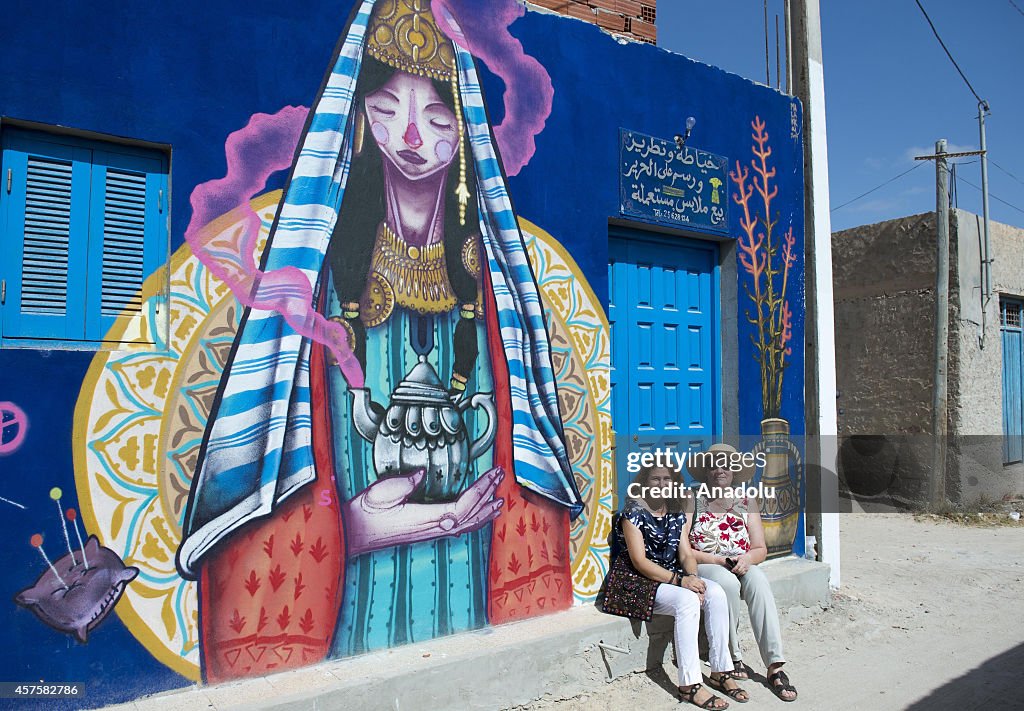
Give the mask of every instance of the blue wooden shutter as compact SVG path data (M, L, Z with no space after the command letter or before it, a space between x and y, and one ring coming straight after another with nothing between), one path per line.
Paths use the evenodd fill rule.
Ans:
M165 190L161 160L98 150L93 155L92 198L86 318L86 339L101 341L119 315L141 315L143 301L142 288L145 278L158 267L161 256L161 244L166 251L165 231L161 223L161 191Z
M163 204L167 189L167 159L155 151L18 129L3 130L4 191L0 194L0 277L6 281L6 298L0 306L0 337L5 341L98 342L104 339L118 316L137 314L142 319L143 281L158 269L167 257L168 243ZM152 343L152 334L129 329L126 336L137 343L140 336ZM9 169L10 187L5 186Z
M1024 456L1024 393L1022 352L1024 337L1021 326L1021 304L1013 301L1001 300L1001 335L1003 354L1003 460L1006 464L1021 461Z
M3 336L48 339L82 339L81 305L84 294L85 248L88 230L90 151L65 145L29 139L17 132L4 141L4 174L10 169L10 192L4 195L4 230L0 244L3 260L2 276L7 282L7 292L3 307Z

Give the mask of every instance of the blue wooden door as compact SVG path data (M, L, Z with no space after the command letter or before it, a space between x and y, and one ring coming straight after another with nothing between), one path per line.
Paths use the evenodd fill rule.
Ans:
M1003 402L1003 463L1007 464L1021 461L1024 456L1024 398L1022 398L1022 384L1024 372L1024 363L1022 359L1022 341L1024 337L1022 330L1022 303L1004 299L1001 302L1001 335L1003 354L1003 375L1002 380Z
M717 245L683 239L648 240L625 234L613 234L610 244L609 283L609 321L611 326L613 422L616 436L617 491L621 502L632 476L626 470L627 454L661 448L680 452L707 447L720 429L719 382L720 363L718 302Z

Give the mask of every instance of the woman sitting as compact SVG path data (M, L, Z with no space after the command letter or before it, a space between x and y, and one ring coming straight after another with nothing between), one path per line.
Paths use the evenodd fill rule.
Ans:
M707 484L710 496L702 496L699 489L692 520L687 522L685 536L699 564L697 569L700 577L717 582L726 593L730 615L729 645L735 668L733 678L748 679L751 671L743 664L738 632L741 599L746 603L761 658L767 668L767 678L771 689L782 701L795 701L797 692L781 668L785 664L777 609L769 582L757 565L766 559L767 550L757 499L732 496L732 488L746 482L754 473L754 467L741 467L737 450L728 444L711 445L707 453L712 454L689 466L689 471L698 482Z
M688 515L682 510L686 499L662 496L665 486L681 492L683 483L680 473L664 468L645 468L637 476L630 490L640 495L629 499L615 521L612 559L625 554L637 572L654 582L653 613L673 616L676 658L678 665L680 699L706 709L726 709L730 704L702 687L702 677L698 655L698 628L701 609L705 615L705 628L709 642L710 684L741 703L748 700L746 694L728 674L733 668L727 648L728 628L728 608L724 593L718 584L698 578L696 561L689 546L685 544L685 526Z

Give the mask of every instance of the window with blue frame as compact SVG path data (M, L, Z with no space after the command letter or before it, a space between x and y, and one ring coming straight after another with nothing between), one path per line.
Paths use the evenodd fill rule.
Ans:
M1022 360L1022 345L1024 345L1024 331L1022 331L1022 313L1024 302L1006 298L1000 298L1000 318L1003 367L1002 387L1003 391L1003 457L1004 465L1024 460L1024 360Z
M143 282L168 260L168 247L166 206L168 158L161 150L5 126L1 135L3 184L0 203L0 346L33 346L45 348L102 346L117 317L141 317L144 306ZM132 342L154 342L152 333L132 331Z

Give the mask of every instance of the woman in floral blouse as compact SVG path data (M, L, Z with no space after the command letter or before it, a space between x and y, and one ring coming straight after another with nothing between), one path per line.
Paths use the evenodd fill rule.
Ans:
M767 679L772 690L782 701L794 701L798 694L781 668L785 664L777 610L770 584L757 564L765 560L767 551L757 499L735 498L724 491L743 484L754 475L754 466L740 467L737 450L728 444L714 444L707 452L714 454L725 453L734 467L704 466L712 461L721 462L723 458L718 456L703 458L689 467L690 474L700 483L707 483L711 496L697 496L694 515L686 525L685 535L698 563L698 574L703 578L715 581L725 590L730 612L729 645L735 668L732 674L737 679L748 679L751 671L743 664L738 632L741 599L746 603L761 657L767 668Z
M696 560L686 540L688 515L684 510L687 499L663 497L663 492L668 486L677 491L683 487L681 473L665 468L644 468L634 482L639 485L640 497L629 499L614 523L613 558L627 553L634 568L642 575L659 583L654 600L654 613L673 616L676 655L679 672L679 698L702 708L719 710L728 708L729 703L703 688L697 642L700 613L703 609L709 646L710 684L739 702L747 702L747 695L729 675L733 668L728 649L728 607L723 590L714 582L698 577Z

